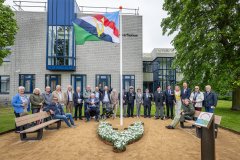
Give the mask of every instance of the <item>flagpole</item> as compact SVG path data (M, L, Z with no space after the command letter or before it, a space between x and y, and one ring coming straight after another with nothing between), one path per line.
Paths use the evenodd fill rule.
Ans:
M120 36L119 34L120 38L120 126L123 126L123 93L122 89L123 89L122 72L123 72L122 63L123 59L122 58L122 6L119 7L120 11L119 13L120 19Z

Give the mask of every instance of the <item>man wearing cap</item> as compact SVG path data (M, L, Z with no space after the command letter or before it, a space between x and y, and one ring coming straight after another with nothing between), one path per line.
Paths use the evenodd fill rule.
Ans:
M129 92L127 94L127 99L126 97L128 106L127 111L128 117L133 117L134 107L135 96L136 94L134 91L134 87L132 86L129 87Z

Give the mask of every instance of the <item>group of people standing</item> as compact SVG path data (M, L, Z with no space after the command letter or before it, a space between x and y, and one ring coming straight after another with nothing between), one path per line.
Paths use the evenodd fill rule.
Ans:
M93 92L88 84L83 92L82 92L80 87L76 87L76 91L74 93L71 85L68 86L66 92L62 92L60 85L57 85L55 91L51 92L51 89L48 85L45 89L45 92L41 94L40 88L35 88L29 98L24 92L25 88L21 85L18 89L18 93L12 98L12 105L14 108L14 113L16 117L25 116L30 110L30 105L33 114L36 113L41 112L42 110L50 112L54 118L63 119L70 128L75 126L73 118L83 120L82 115L82 110L84 110L84 116L86 117L86 121L89 121L91 117L95 117L95 121L99 121L100 113L100 106L102 106L102 117L106 116L107 108L113 108L113 118L116 117L120 100L123 100L123 117L133 117L134 113L135 101L136 103L136 116L140 117L142 105L144 109L144 118L151 118L151 113L152 101L154 101L156 106L155 119L160 119L169 118L174 119L174 117L182 115L185 103L191 104L195 110L201 111L204 106L206 112L213 112L217 104L217 97L215 93L211 91L211 86L207 85L205 88L206 92L200 92L199 86L195 86L193 93L186 83L183 83L183 87L182 89L178 86L173 90L169 84L164 92L159 85L157 89L152 95L147 88L143 94L141 88L137 88L137 92L134 91L134 87L130 86L128 91L123 90L122 98L120 98L120 94L114 89L109 89L108 86L101 87L99 84ZM66 107L66 114L64 111L63 107ZM166 112L165 114L164 107L166 104ZM72 115L74 109L74 118ZM175 114L173 113L175 106Z

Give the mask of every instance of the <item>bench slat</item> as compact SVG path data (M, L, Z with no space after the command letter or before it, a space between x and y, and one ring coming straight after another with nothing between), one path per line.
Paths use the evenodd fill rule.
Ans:
M20 126L30 123L46 118L50 116L47 112L43 111L45 112L41 112L33 114L28 115L21 117L15 118L16 126Z
M40 124L25 130L24 130L19 133L28 133L33 132L45 127L58 121L60 120L58 119L53 119L55 120L51 120Z

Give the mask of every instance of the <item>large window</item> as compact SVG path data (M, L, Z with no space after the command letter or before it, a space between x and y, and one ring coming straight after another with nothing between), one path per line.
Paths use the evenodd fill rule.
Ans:
M48 38L47 65L47 69L52 70L75 70L75 50L73 38L73 27L71 26L48 26Z
M152 93L154 92L153 87L153 82L144 81L143 84L143 91L144 93L146 89L149 89L149 92Z
M153 67L152 62L148 61L144 61L143 64L143 72L148 73L152 73L153 71Z
M35 74L20 74L19 77L19 86L24 86L25 88L25 93L32 93L34 88L35 88Z
M0 94L9 94L10 88L10 76L1 76L0 74Z
M86 75L73 75L75 74L71 75L71 84L73 87L75 92L76 90L76 88L79 87L81 88L81 92L83 92L86 86Z
M100 83L102 86L102 87L107 86L110 88L111 88L111 75L96 75L96 83L95 83L97 87Z
M133 86L135 89L135 76L133 75L123 75L123 89L125 89L125 91L128 91L130 86Z
M171 85L173 87L176 83L176 69L173 69L172 66L173 58L171 57L157 57L153 62L153 82L154 80L153 86L154 90L158 87L156 86L161 86L163 90L165 90L167 86L167 85Z
M54 91L55 90L57 85L61 85L61 75L52 75L48 74L46 75L45 76L45 86L50 86L52 91Z
M75 18L76 16L74 8L76 4L75 5L75 0L48 0L47 13L47 45L46 66L48 70L74 70L76 69L75 58L75 47L73 26L72 22Z

